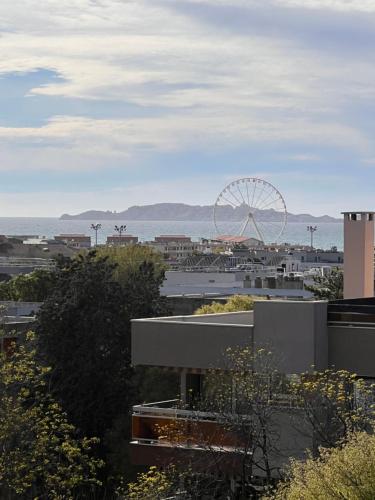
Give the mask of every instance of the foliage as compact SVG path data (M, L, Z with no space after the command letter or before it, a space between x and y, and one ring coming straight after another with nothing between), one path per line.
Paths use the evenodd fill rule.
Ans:
M75 436L75 428L68 421L60 406L47 392L46 377L50 370L36 362L35 351L32 347L33 337L29 334L26 344L16 349L11 357L1 356L0 361L0 493L3 498L28 498L75 499L92 490L98 483L96 472L102 465L101 461L95 459L90 456L90 450L97 440L84 438L79 440Z
M128 485L126 498L129 500L162 500L173 494L175 490L174 482L171 478L173 471L161 471L154 467L150 467L150 469L146 472L138 474L137 481Z
M52 367L51 378L51 386L54 393L63 406L72 422L86 435L103 437L106 430L110 428L116 416L127 411L130 400L129 388L131 375L130 362L130 336L129 319L126 309L127 298L121 287L112 277L114 266L102 258L98 259L94 253L90 253L85 256L80 256L58 272L56 285L38 313L37 333L38 337L38 355Z
M369 429L373 413L372 402L373 384L368 384L362 379L357 379L356 375L344 370L335 371L331 369L311 374L305 374L291 385L291 389L299 405L303 410L304 417L313 429L315 437L321 446L328 447L334 447L350 433Z
M183 469L172 465L161 470L151 466L148 471L137 475L137 481L129 483L128 488L119 489L119 497L128 500L166 500L167 498L179 500L190 500L204 498L228 498L229 486L227 481L211 476L204 472L197 473L192 471L185 463Z
M106 257L109 262L116 265L113 276L120 284L125 286L129 281L129 275L130 275L138 271L141 265L145 263L151 264L152 262L156 279L162 283L164 279L165 265L159 252L154 251L151 247L136 245L129 245L125 246L103 246L97 248L97 254L98 258Z
M54 271L39 269L27 274L21 274L16 276L5 282L0 282L0 300L20 301L41 302L45 300L55 285L56 278Z
M165 273L165 267L158 252L155 252L152 248L136 245L127 245L129 246L101 247L97 250L97 258L100 259L106 258L109 263L113 265L113 279L119 283L121 287L125 292L127 298L126 307L129 318L142 318L156 316L162 316L170 314L165 299L160 297L160 287L164 281Z
M137 399L137 379L130 364L131 319L158 315L165 310L159 291L160 278L155 275L153 263L138 263L122 274L125 278L121 282L115 279L116 264L105 257L98 257L95 251L78 256L58 269L55 287L39 311L37 318L37 350L39 357L51 366L50 381L51 390L81 434L88 436L98 436L101 440L98 452L106 460L107 468L103 473L103 480L108 486L109 476L127 473L129 463L127 442L130 437L130 408Z
M318 459L309 458L306 462L293 461L288 480L280 484L276 492L268 498L276 500L334 500L339 499L356 500L375 499L375 436L362 432L350 435L348 440L340 448L322 449Z
M264 490L280 478L280 458L290 455L290 448L306 442L305 435L313 443L329 447L340 447L352 433L370 430L373 417L372 395L374 386L344 370L328 370L288 377L278 371L275 357L269 349L244 347L227 350L225 370L209 370L203 383L203 391L199 400L195 400L189 416L174 419L167 423L160 423L155 429L159 440L177 448L196 447L207 452L201 454L203 462L200 466L208 477L210 469L225 475L224 452L230 447L235 453L238 461L236 473L240 491L233 492L226 490L224 482L216 481L215 487L224 491L227 498L238 498L251 498L256 497L262 489L258 479L261 475ZM202 424L202 411L216 417L210 429ZM295 444L280 438L287 436L291 433L295 436ZM194 468L199 467L199 458L194 457ZM177 460L174 466L182 467ZM280 416L282 416L282 427L280 427Z
M253 309L254 305L254 298L250 296L246 295L235 295L230 297L226 303L219 303L215 301L208 305L204 305L197 309L194 314L198 315L219 313L232 312L248 311Z
M139 366L135 368L134 381L135 386L138 388L138 402L162 401L176 399L180 391L180 374L173 371L166 371L157 367L147 367Z
M196 402L195 411L191 412L190 418L172 420L168 425L161 425L157 428L159 439L177 447L198 446L206 452L202 456L202 468L214 470L225 475L225 463L222 459L228 446L236 453L239 464L237 474L242 497L247 498L256 493L259 486L255 477L261 470L267 482L271 483L277 471L270 458L279 454L279 435L276 416L275 405L281 392L285 391L285 381L275 368L274 354L265 349L253 349L249 347L245 348L228 349L226 356L226 370L209 370L206 376L201 400ZM201 412L208 412L211 416L215 414L215 424L209 433L201 423ZM207 466L207 456L210 457L211 464ZM197 466L198 457L193 465ZM231 495L228 490L225 495Z
M317 276L313 278L314 282L314 285L305 285L305 289L313 293L315 298L321 300L337 300L343 298L343 279L344 281L343 271L339 269L332 269L331 273L326 276Z

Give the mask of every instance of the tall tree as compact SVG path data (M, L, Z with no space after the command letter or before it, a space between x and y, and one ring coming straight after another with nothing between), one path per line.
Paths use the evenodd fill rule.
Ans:
M7 499L32 498L65 499L84 498L99 485L95 474L102 465L101 461L93 458L89 451L98 440L85 438L77 439L75 427L70 424L60 406L48 393L47 378L49 368L41 365L36 361L33 346L33 336L29 334L24 345L14 349L12 356L0 355L0 496Z
M44 303L38 315L37 331L38 339L38 354L52 367L51 378L51 387L74 424L86 435L102 437L111 426L116 416L127 411L131 398L130 381L132 373L130 366L130 340L129 313L127 309L127 295L119 284L113 277L114 266L104 258L98 258L93 252L83 256L79 256L66 267L59 270L55 287Z
M79 256L72 261L60 266L57 272L56 285L39 311L36 331L38 340L38 355L51 366L50 382L53 393L78 429L83 435L98 436L101 440L101 456L105 458L108 466L105 472L111 475L121 475L129 465L127 450L130 431L130 407L138 399L135 395L138 391L137 382L148 376L145 369L135 375L130 363L131 319L158 315L165 311L159 292L161 278L155 271L153 263L142 261L130 266L130 270L123 273L121 281L116 273L118 263L109 261L108 256L98 256L94 251Z

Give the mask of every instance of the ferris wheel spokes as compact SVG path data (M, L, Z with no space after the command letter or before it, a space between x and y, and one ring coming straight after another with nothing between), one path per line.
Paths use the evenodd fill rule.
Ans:
M225 187L218 197L214 206L214 223L218 235L228 234L228 223L232 222L234 227L231 236L246 236L249 238L255 238L264 243L272 239L272 243L276 242L284 230L286 223L287 213L285 203L281 194L273 185L266 181L256 178L244 178L232 182Z

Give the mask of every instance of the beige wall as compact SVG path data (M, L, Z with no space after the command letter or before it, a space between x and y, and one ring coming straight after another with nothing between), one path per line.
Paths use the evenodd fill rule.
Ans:
M344 298L353 298L370 297L374 296L374 220L368 220L368 213L357 214L357 220L350 220L351 214L345 212L344 217Z

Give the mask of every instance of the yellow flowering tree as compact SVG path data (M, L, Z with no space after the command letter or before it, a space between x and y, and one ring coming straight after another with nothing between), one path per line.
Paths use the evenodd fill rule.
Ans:
M162 500L173 494L175 489L174 486L174 482L171 476L173 476L173 469L162 471L153 466L146 472L138 474L136 482L129 483L127 493L125 497L129 500Z
M91 456L90 452L97 439L75 439L75 427L70 424L60 406L48 393L46 382L46 376L50 369L39 364L35 357L35 351L32 347L33 335L29 334L24 345L16 348L11 356L0 355L0 497L9 499L28 498L39 498L69 500L94 490L100 484L96 476L97 471L103 464Z
M368 384L362 379L358 379L356 375L344 370L325 369L327 370L310 374L304 374L290 386L298 405L303 409L303 414L314 434L316 445L327 447L334 447L349 434L355 431L369 430L373 414L372 396L374 388L373 384Z
M225 303L212 302L212 304L202 306L196 310L194 314L199 315L206 314L210 314L230 312L236 312L253 310L254 306L254 298L250 296L244 295L234 295Z
M349 500L369 500L375 498L375 436L361 432L349 435L347 442L341 446L334 448L321 450L319 458L315 459L311 458L304 462L293 461L288 479L280 484L275 493L267 497L274 500L334 500L338 499Z

